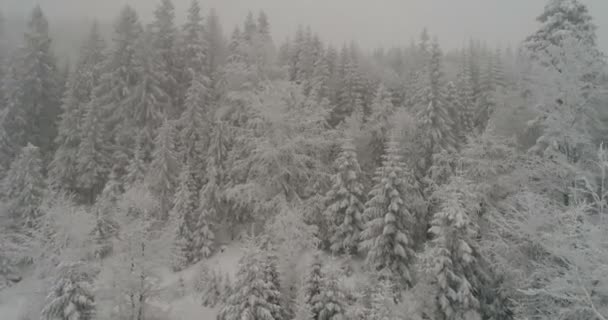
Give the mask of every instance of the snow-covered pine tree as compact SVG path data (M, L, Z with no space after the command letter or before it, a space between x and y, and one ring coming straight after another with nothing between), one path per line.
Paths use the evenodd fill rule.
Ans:
M161 212L161 218L167 219L172 205L172 198L179 172L179 163L176 156L175 145L176 134L173 121L165 120L158 133L155 140L155 149L152 156L152 161L150 165L150 169L146 178L150 188L158 198Z
M29 143L27 146L23 147L19 155L13 162L3 181L2 187L3 187L2 193L7 205L8 215L14 220L16 225L23 226L28 229L37 228L41 214L40 207L41 206L46 186L42 171L42 162L39 148Z
M76 163L75 167L77 180L76 179L77 186L84 197L89 204L94 203L95 198L103 189L110 167L110 158L108 154L106 143L106 138L100 113L99 107L92 103L86 104L86 109L82 125L86 129L78 147Z
M390 129L391 119L395 112L390 93L381 83L377 89L371 105L371 114L367 117L366 125L370 131L372 136L368 146L371 154L376 155L372 164L374 168L381 165L382 161L382 155L384 147L389 137L388 136Z
M113 247L112 242L112 238L118 234L119 226L115 219L114 214L117 209L117 202L124 192L124 189L120 182L116 172L113 170L110 175L100 196L92 208L95 214L96 222L92 232L92 237L95 244L95 248L93 252L95 258L100 259L104 258L111 252Z
M183 25L182 36L178 44L179 62L182 67L182 71L179 80L182 94L187 91L190 86L191 88L196 76L203 86L208 87L210 76L208 62L209 56L208 52L209 46L206 35L207 31L203 22L203 18L201 14L201 9L198 0L193 0L188 10L186 23Z
M561 46L564 40L569 37L573 37L579 41L581 45L584 45L586 50L591 50L592 54L598 57L601 55L597 47L596 25L592 22L592 17L589 12L586 5L577 0L549 0L542 13L536 20L542 24L536 32L528 37L524 44L526 49L536 54L547 54L551 55L550 46Z
M340 68L339 73L340 81L338 93L338 102L336 108L333 113L332 120L332 124L336 125L352 114L357 114L363 117L364 115L363 105L364 103L361 91L363 86L357 59L355 58L356 54L346 46L344 46L340 54Z
M344 319L345 313L344 301L345 299L344 295L340 287L337 270L331 270L325 275L320 294L313 299L313 309L318 313L318 317L315 319L322 320L340 320Z
M56 279L46 299L45 305L41 313L41 320L91 320L95 318L95 298L92 292L91 287L93 279L88 266L84 263L80 262L76 263L65 262L58 266L58 270Z
M77 175L75 171L78 150L80 142L88 131L82 129L82 123L85 118L86 106L90 102L93 89L98 85L101 69L101 65L104 60L105 42L100 33L98 25L94 23L87 38L82 45L78 62L68 81L62 105L62 111L58 125L58 133L55 143L57 147L54 157L50 164L49 173L50 184L56 189L71 192L77 191L76 186Z
M146 133L140 132L137 136L135 140L135 144L133 157L130 160L128 165L126 169L126 174L124 178L124 183L126 188L129 188L143 182L147 172L147 166L144 142L145 140L142 136Z
M14 88L9 89L8 96L9 119L5 122L12 144L18 148L30 143L38 146L42 157L45 161L53 155L51 153L54 149L54 141L57 131L57 118L60 112L61 96L57 65L55 56L51 48L51 41L48 22L40 7L36 5L31 14L24 37L24 42L16 57L14 72L12 76L11 84Z
M433 196L441 201L440 209L434 215L430 231L435 237L432 241L431 253L429 255L433 261L433 268L430 272L434 275L436 288L436 301L440 319L469 320L481 319L480 301L477 295L479 288L474 287L480 283L478 252L473 239L478 231L475 216L479 202L475 198L469 182L461 177L455 175L449 183L439 190Z
M171 216L178 221L178 228L176 236L176 246L178 258L174 267L176 270L180 270L210 255L214 240L214 235L211 229L211 223L210 218L201 212L207 213L207 208L199 208L199 197L198 190L191 165L185 165L179 178L180 182L175 197Z
M209 144L209 137L211 133L211 126L208 120L212 114L212 110L210 110L207 97L207 90L205 86L205 81L200 74L195 74L192 68L190 69L193 74L189 77L192 79L190 86L186 92L185 109L178 122L180 129L180 144L183 149L183 162L193 166L192 173L194 173L197 190L201 189L205 176L205 154Z
M177 38L178 32L175 23L175 19L174 6L171 0L161 0L154 13L154 20L150 26L151 38L150 45L151 50L146 53L155 55L152 63L159 74L159 86L169 99L168 103L170 110L164 110L174 118L179 115L179 110L174 106L181 105L181 99L178 81L180 77L180 63L177 52Z
M168 74L163 65L159 60L163 59L161 55L162 50L158 50L153 45L155 36L151 28L146 30L138 40L135 53L134 67L138 77L138 82L128 96L125 103L129 106L129 121L135 125L139 133L141 133L144 140L139 142L150 150L159 127L162 125L164 119L173 119L177 117L177 113L172 102L173 97L167 92L169 86L172 90L176 90L176 86L173 80L168 80L168 78L173 76Z
M224 293L224 279L221 272L217 270L215 270L209 274L203 285L202 300L202 304L203 306L212 308L216 306L221 300Z
M322 270L323 264L319 253L315 253L310 264L307 271L304 275L298 292L296 312L302 319L300 320L307 320L318 319L320 311L314 302L318 301L325 281L325 277ZM311 318L306 318L309 314Z
M326 196L326 214L331 226L330 232L332 236L330 240L332 252L337 253L356 254L360 239L360 234L363 229L363 220L362 215L365 208L365 198L362 181L362 173L358 163L355 147L352 141L348 140L343 144L342 151L336 161L337 172L333 175L332 180L333 184Z
M93 91L92 105L101 115L100 120L109 134L104 140L116 149L132 149L131 141L136 137L136 128L132 122L133 116L131 104L126 103L129 95L135 91L135 87L139 82L139 75L136 65L136 52L140 37L143 31L137 13L130 6L125 6L115 23L113 40L109 54L103 66L101 78L99 84Z
M211 9L207 17L204 36L205 36L207 48L207 59L206 68L210 79L209 88L212 89L216 88L219 79L217 75L218 68L225 61L225 57L227 53L223 32L217 15L214 9ZM211 96L210 98L211 102L215 102L217 97Z
M391 320L396 319L393 312L392 307L394 307L394 299L391 297L394 291L392 284L388 281L384 280L379 282L373 289L371 293L371 305L369 309L369 313L366 319L373 320Z
M456 111L458 118L461 138L463 139L474 133L475 107L473 94L472 81L467 68L467 63L468 59L466 54L463 53L461 66L461 70L459 71L456 84L457 92L457 99L460 107Z
M234 289L225 306L223 306L218 315L218 320L239 320L243 319L256 320L282 320L286 318L276 316L284 314L284 307L276 302L280 300L280 288L276 287L273 282L268 280L266 269L267 263L264 261L268 258L263 250L254 245L239 262L239 268Z
M449 107L446 101L443 80L442 53L436 38L432 42L430 50L430 55L427 73L426 85L419 94L422 98L418 107L418 117L421 123L420 125L425 135L425 146L427 150L428 167L432 159L432 155L443 150L451 151L456 149L456 140L454 136L454 125L449 112Z
M413 244L411 237L411 231L413 227L415 213L410 210L412 197L409 174L402 161L397 141L393 137L387 144L383 165L377 169L374 179L375 184L370 193L364 214L366 224L362 236L361 249L367 251L366 262L369 268L375 272L382 271L382 277L390 277L389 281L394 281L397 290L409 287L412 283L411 267L414 259Z

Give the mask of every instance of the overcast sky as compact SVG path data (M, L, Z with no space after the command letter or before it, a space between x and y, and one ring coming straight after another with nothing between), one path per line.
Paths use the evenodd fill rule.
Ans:
M241 23L249 10L256 11L263 9L269 15L275 40L279 42L294 31L298 24L307 24L320 33L322 37L335 43L356 39L358 43L365 47L400 45L408 44L411 38L417 36L423 27L428 27L432 33L438 36L443 46L454 48L458 47L470 37L485 40L491 45L514 45L535 29L536 25L535 18L541 12L546 0L201 0L200 2L205 9L213 7L217 9L228 35L236 23ZM127 3L136 7L143 18L149 18L158 0L0 0L2 11L12 14L22 15L34 5L39 2L51 20L60 17L75 17L86 19L97 18L104 20L115 17L122 6ZM598 27L599 44L604 51L608 53L608 0L581 0L588 5ZM190 0L173 0L176 5L179 16L183 16Z

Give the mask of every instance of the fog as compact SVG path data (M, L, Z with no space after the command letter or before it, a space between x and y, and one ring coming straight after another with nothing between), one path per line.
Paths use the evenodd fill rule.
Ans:
M546 1L536 0L383 0L376 1L360 0L308 0L304 1L284 0L207 0L200 3L206 8L216 8L228 33L236 23L241 23L248 11L265 10L270 17L275 40L281 41L301 24L309 25L329 41L337 43L354 39L363 47L385 46L406 44L426 26L440 38L443 46L458 47L470 37L486 41L491 45L515 45L535 28L534 18L541 12ZM36 3L40 3L52 21L61 18L111 21L125 3L135 6L143 18L149 18L157 2L153 0L0 0L0 8L10 16L23 17ZM588 6L598 27L599 46L608 52L608 0L582 0ZM178 17L183 15L190 0L174 0Z

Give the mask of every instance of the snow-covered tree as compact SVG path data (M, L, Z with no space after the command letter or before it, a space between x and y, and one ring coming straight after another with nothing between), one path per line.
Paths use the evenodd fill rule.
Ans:
M400 156L397 142L392 138L387 145L383 165L377 169L374 179L375 184L370 193L364 216L366 223L362 236L361 249L367 251L366 263L373 272L382 272L382 277L390 277L390 280L395 282L397 288L406 288L410 286L413 280L411 272L414 256L413 245L411 234L414 223L414 217L416 213L411 211L412 193L409 174L402 161Z
M171 0L161 0L154 13L154 20L150 26L151 38L151 50L146 53L154 55L154 66L158 73L159 80L159 87L167 94L170 99L168 103L170 110L165 110L174 116L178 114L175 107L180 101L178 83L180 76L180 62L177 53L177 36L178 32L175 23L175 19L174 6Z
M161 212L161 217L167 218L172 205L171 199L174 191L179 173L179 164L176 156L175 145L176 134L173 122L165 120L157 135L155 142L155 149L152 156L153 159L150 165L147 178L150 187L154 194L158 196Z
M207 94L208 92L200 75L193 74L191 83L186 94L185 109L180 118L178 124L180 128L180 144L183 148L184 162L193 165L193 173L195 176L198 189L202 187L205 174L205 154L209 144L209 136L211 133L211 124L209 119L213 112L210 109Z
M478 293L480 265L481 263L474 240L478 231L476 215L479 204L471 188L470 183L461 177L455 175L450 182L433 195L441 200L440 209L434 214L430 231L434 235L430 256L433 262L431 273L435 276L436 294L436 301L441 319L481 319L481 308Z
M141 43L139 39L143 31L137 13L127 5L121 12L114 26L114 32L113 41L107 58L103 65L101 78L99 84L93 91L92 105L101 115L100 119L105 130L110 135L103 140L117 149L128 148L132 147L130 142L136 135L136 128L133 122L133 109L127 101L129 95L135 92L135 87L140 81L138 69L136 64L137 46Z
M87 104L82 126L86 129L78 147L75 170L77 175L77 186L81 191L89 203L93 203L96 197L102 190L108 174L110 166L110 158L108 154L106 143L107 139L105 134L101 117L99 107L91 103Z
M425 145L429 155L445 150L454 150L456 147L456 140L454 136L454 125L450 116L449 107L446 100L443 80L442 53L436 38L431 45L426 85L418 95L420 95L420 102L418 116L421 122L420 126L425 136Z
M58 125L58 135L55 141L57 148L53 159L50 164L49 175L50 183L54 188L69 191L76 191L77 174L75 169L79 145L81 141L88 131L82 128L86 113L86 107L90 101L93 89L98 85L101 69L101 65L104 60L105 43L100 33L98 25L95 23L92 27L88 36L82 46L77 64L67 83L67 89L63 98L62 111Z
M367 147L370 149L370 153L375 155L373 163L374 168L381 165L383 149L389 137L390 128L392 123L392 118L395 112L394 106L392 103L390 93L383 84L380 84L377 89L371 105L371 112L366 121L366 125L372 136Z
M214 234L211 228L211 218L207 214L209 209L203 208L199 208L199 200L198 189L195 180L193 170L186 165L179 177L180 181L175 197L171 216L178 221L178 228L176 236L177 261L174 267L178 270L197 262L202 258L206 258L211 254L214 241Z
M46 299L45 305L41 313L41 320L90 320L95 319L95 298L92 292L93 275L90 270L91 267L82 262L74 263L67 262L61 264L58 268L56 279Z
M141 133L136 137L135 142L134 153L126 169L126 175L124 181L126 187L132 187L138 184L143 182L147 172L147 166L144 141L143 134L145 133Z
M56 121L60 111L60 105L61 87L59 83L56 60L51 48L51 41L48 22L40 7L36 5L31 14L24 37L24 42L15 59L15 65L12 82L7 96L8 106L8 120L6 129L13 144L19 148L29 143L39 146L43 159L46 159L54 149L54 140L57 134Z
M284 319L284 306L278 303L281 297L280 288L267 276L268 256L263 250L254 245L239 262L239 268L234 289L225 306L223 306L218 315L218 319L225 320L238 320L242 319L255 320L277 320Z
M365 197L363 187L361 180L362 173L357 160L356 150L351 141L346 141L343 146L343 149L336 161L337 173L332 177L333 183L332 187L327 194L327 208L326 215L331 224L331 250L336 253L342 253L353 254L357 252L361 232L363 228L363 219L362 215L364 210Z
M322 271L323 265L319 253L315 253L309 266L301 281L296 302L296 313L301 319L297 320L305 320L318 319L320 309L315 304L319 299L325 279Z
M525 47L532 52L539 54L551 54L550 46L561 46L566 39L573 37L580 42L581 46L588 50L593 50L589 53L597 57L600 53L596 45L597 39L596 32L597 28L593 22L592 17L588 10L586 5L577 0L550 0L545 7L543 12L536 20L542 24L536 32L528 37L525 42Z
M314 319L323 320L341 320L345 318L344 295L341 290L337 270L329 270L323 278L323 282L321 288L320 293L313 298L313 310L319 315Z
M43 175L43 171L41 156L39 148L29 144L23 147L19 155L13 162L3 181L2 192L4 198L7 204L7 208L9 215L14 220L16 224L28 228L34 228L39 226L39 219L42 215L41 208L46 185Z

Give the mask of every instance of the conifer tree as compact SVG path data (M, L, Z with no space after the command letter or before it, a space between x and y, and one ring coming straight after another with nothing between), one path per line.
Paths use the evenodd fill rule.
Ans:
M420 94L422 96L420 108L418 116L421 122L421 126L424 131L425 137L425 145L429 156L442 150L454 150L456 145L456 141L454 136L453 123L450 117L449 111L446 100L443 85L442 54L436 38L430 49L430 55L427 78L427 85Z
M6 130L13 145L18 148L27 144L31 143L39 147L43 160L52 155L51 153L54 149L54 140L57 134L56 121L60 111L61 87L59 81L57 63L51 48L51 41L48 22L40 7L36 5L31 14L24 37L24 43L15 61L16 65L12 76L11 87L6 98L8 102L8 118L5 122L8 126Z
M218 80L217 75L217 69L225 60L226 50L223 32L217 15L214 9L211 9L206 19L205 36L207 48L207 69L210 80L209 88L215 88ZM212 96L212 101L216 101L215 100Z
M304 275L302 283L298 293L298 302L297 311L303 319L307 316L311 317L305 319L318 319L320 310L319 306L315 305L318 300L319 302L321 292L324 285L325 279L324 275L322 271L323 266L322 261L318 253L313 256L313 259L305 275Z
M338 91L337 104L332 117L332 124L336 125L352 114L356 114L360 116L364 116L363 111L363 98L361 94L362 85L357 62L348 48L345 45L342 49L340 56L340 69L338 73L340 78L340 82Z
M39 148L28 143L21 151L17 158L13 161L7 174L3 181L2 189L2 193L8 205L7 209L10 217L15 220L17 225L30 229L34 228L38 226L38 221L41 216L40 208L46 186L42 171L42 162Z
M318 311L318 317L315 319L322 320L341 320L345 318L344 299L344 295L339 287L339 280L336 271L331 270L324 278L324 281L320 293L313 301L314 310Z
M433 246L431 255L434 260L433 272L436 282L436 301L441 319L481 319L480 312L480 302L477 295L479 288L474 287L480 283L479 264L478 254L472 237L477 233L475 220L473 216L478 204L471 191L469 182L457 176L452 179L450 183L440 190L434 196L441 200L441 207L434 215L430 231L435 237L432 241Z
M143 182L146 175L147 169L147 165L144 142L143 133L140 132L136 137L134 154L129 163L126 169L127 172L124 180L126 187L131 187L139 183Z
M118 234L119 227L114 218L114 213L117 209L117 202L120 196L124 193L124 189L113 170L101 194L99 199L95 204L92 209L95 213L96 222L92 232L92 237L95 244L94 255L96 259L103 259L112 251L113 247L111 240Z
M179 62L177 58L177 50L176 46L177 38L177 29L175 25L175 19L174 6L171 0L161 0L154 13L154 20L151 26L151 50L147 54L154 53L155 57L154 62L155 66L160 74L162 81L160 84L162 89L171 99L169 103L172 107L179 104L180 100L179 95L178 81L180 74ZM178 114L176 110L171 110L173 114Z
M242 319L259 320L281 320L285 318L276 316L284 314L284 310L282 305L275 303L280 300L280 288L276 287L273 282L268 280L265 268L266 264L264 260L268 257L260 248L254 246L245 256L241 258L235 286L233 291L226 304L219 312L218 319L223 320L238 320Z
M69 191L76 191L76 173L74 169L77 159L79 144L86 132L81 126L86 114L86 106L90 101L93 89L98 84L102 65L104 58L105 43L99 32L98 24L94 23L87 38L82 45L78 62L68 82L62 105L62 112L58 125L58 135L55 141L57 148L53 160L50 165L49 177L54 187Z
M327 194L327 209L326 213L332 226L330 231L332 235L330 240L332 252L352 254L357 252L357 248L360 240L360 233L363 228L362 214L365 208L364 204L365 200L363 186L361 182L361 177L362 173L358 163L355 148L351 141L346 141L343 146L342 152L336 160L337 173L332 177L333 183L332 187Z
M93 91L93 97L91 103L95 109L99 109L103 125L109 134L106 138L106 142L117 149L130 148L131 141L136 135L136 129L133 122L133 112L131 106L127 101L129 95L135 91L135 87L139 82L139 74L135 63L139 39L143 31L136 12L130 6L125 6L115 23L113 41L109 55L103 67L100 83Z
M371 270L383 272L381 278L388 277L390 281L394 281L396 289L407 288L412 284L411 268L414 258L413 245L411 237L411 229L413 225L415 213L410 211L412 197L408 177L408 173L400 156L397 142L392 138L387 145L386 152L382 166L377 169L374 179L375 184L370 193L364 216L366 223L362 236L361 248L367 251L366 263Z
M371 112L367 119L367 126L371 133L372 137L368 145L372 154L376 155L372 164L375 168L381 165L382 161L382 155L384 147L389 137L389 129L391 122L391 117L395 114L395 109L392 103L390 94L382 84L380 84L377 89L371 105Z
M77 186L90 204L94 202L96 196L101 192L106 180L110 167L110 159L107 150L106 141L106 136L101 121L100 111L97 106L89 103L86 108L86 112L82 125L86 130L82 140L78 148L76 166Z
M141 143L145 146L151 146L158 129L165 118L173 118L177 116L177 112L173 107L172 98L176 96L170 96L168 89L177 90L173 80L174 76L168 73L158 61L163 58L161 57L162 50L156 51L157 49L152 45L154 38L154 34L148 29L138 40L135 53L134 64L135 71L137 72L138 82L134 87L127 99L126 104L129 108L129 119L138 129L138 131L144 133Z
M58 267L59 271L54 284L46 299L46 303L42 311L42 320L91 320L95 318L95 299L90 288L92 281L91 275L86 272L84 263L63 263Z
M180 183L176 193L173 207L171 215L178 220L178 228L176 236L176 246L178 250L178 264L174 267L179 270L209 256L212 252L214 241L215 241L211 222L211 217L209 217L207 208L199 207L199 195L193 171L190 166L185 166L180 175Z
M209 108L206 89L201 76L193 74L191 83L186 94L185 109L179 121L179 127L181 128L180 137L180 144L183 149L185 163L189 163L193 165L193 172L198 190L202 187L205 169L205 153L209 143L208 138L210 134L210 124L207 119L211 116L212 112Z
M172 201L171 200L176 184L177 177L179 170L179 165L175 149L175 140L176 136L173 122L165 120L157 135L155 142L155 149L152 156L152 160L147 178L150 187L153 192L158 198L160 205L161 217L166 218L171 208Z
M569 37L573 37L580 41L580 45L584 45L586 50L590 50L592 54L598 57L601 55L597 47L596 25L593 24L592 18L586 6L577 0L549 0L542 13L536 20L542 24L537 31L526 39L524 46L530 51L536 54L550 54L547 50L552 46L561 46L564 40Z
M193 0L188 11L187 20L183 27L183 35L181 39L179 53L182 60L183 70L180 80L181 80L182 92L185 92L191 85L194 80L193 76L198 76L200 81L209 77L209 67L208 63L209 55L208 51L209 47L208 40L206 36L207 32L203 23L203 18L200 11L201 9L198 0ZM207 81L202 81L202 85L207 85Z

